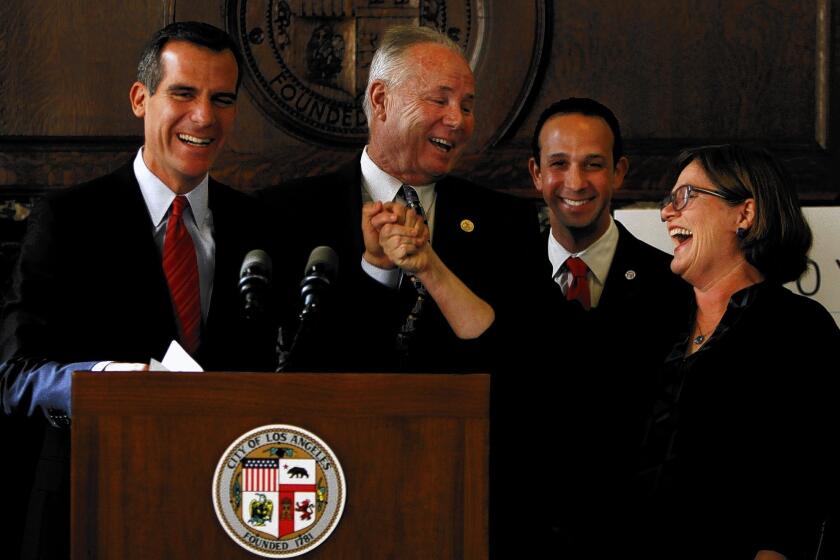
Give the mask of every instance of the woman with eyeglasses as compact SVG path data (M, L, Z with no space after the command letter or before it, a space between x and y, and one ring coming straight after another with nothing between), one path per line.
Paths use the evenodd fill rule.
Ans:
M782 287L804 273L813 235L804 218L792 182L778 160L763 149L724 145L687 149L676 159L671 192L662 202L661 217L675 246L671 270L693 286L696 304L659 375L656 400L645 437L639 487L654 514L642 521L652 558L825 559L838 504L836 482L840 471L832 458L840 441L836 412L840 407L837 385L840 330L825 308Z

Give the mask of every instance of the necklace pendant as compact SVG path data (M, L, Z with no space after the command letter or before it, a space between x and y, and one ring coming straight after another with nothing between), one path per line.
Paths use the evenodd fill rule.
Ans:
M701 334L697 336L693 339L693 343L698 346L702 344L705 340L705 336Z

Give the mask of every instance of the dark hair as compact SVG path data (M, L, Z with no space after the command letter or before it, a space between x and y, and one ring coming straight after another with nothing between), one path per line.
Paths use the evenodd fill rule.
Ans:
M168 41L184 41L219 52L230 50L235 57L237 66L237 75L236 90L238 91L241 81L244 62L240 49L230 36L224 31L212 25L203 22L189 21L171 23L154 34L145 46L141 54L137 71L137 81L141 82L149 91L152 96L163 79L163 68L160 62L160 55Z
M532 153L535 160L539 163L540 155L539 137L542 129L548 119L559 114L580 114L592 117L601 117L607 124L613 133L613 165L615 166L624 154L622 136L618 120L612 111L607 107L593 99L572 97L554 103L544 110L538 120L532 139Z
M684 150L675 160L670 177L670 185L674 185L679 175L691 162L696 161L720 190L735 200L753 199L755 203L755 218L753 224L740 240L740 245L748 261L760 271L767 280L780 283L796 280L805 270L807 265L807 255L812 243L812 232L802 212L793 181L779 159L763 148L737 145L711 145Z

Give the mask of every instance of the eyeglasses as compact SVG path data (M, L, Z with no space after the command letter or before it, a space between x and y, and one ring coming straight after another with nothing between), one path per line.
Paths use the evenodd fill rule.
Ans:
M701 188L691 185L682 185L668 194L660 203L660 209L664 209L671 203L675 211L681 211L686 207L690 199L696 196L694 193L701 193L715 196L731 203L738 203L743 202L743 199L736 198L726 194L716 191Z

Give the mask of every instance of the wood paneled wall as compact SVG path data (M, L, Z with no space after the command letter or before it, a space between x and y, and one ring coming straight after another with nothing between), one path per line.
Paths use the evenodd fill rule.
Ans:
M557 99L573 95L591 96L612 107L621 121L632 166L626 185L617 196L619 203L658 200L666 187L660 182L668 161L681 146L728 141L762 142L785 158L798 179L802 200L813 203L840 203L840 12L840 0L546 0L516 0L530 5L535 2L545 10L543 54L530 95L509 131L493 145L469 153L458 172L490 187L534 197L526 166L533 127L542 108ZM131 157L141 143L142 126L129 111L128 94L140 48L150 33L171 20L200 19L225 27L227 0L154 0L78 2L51 0L14 0L0 5L0 201L87 180L111 170ZM271 123L246 92L241 96L237 128L213 175L246 191L297 176L325 172L354 157L354 150L306 142ZM483 104L502 103L492 83L479 83L478 119ZM499 66L521 64L520 59L502 60ZM512 0L487 0L492 5Z

